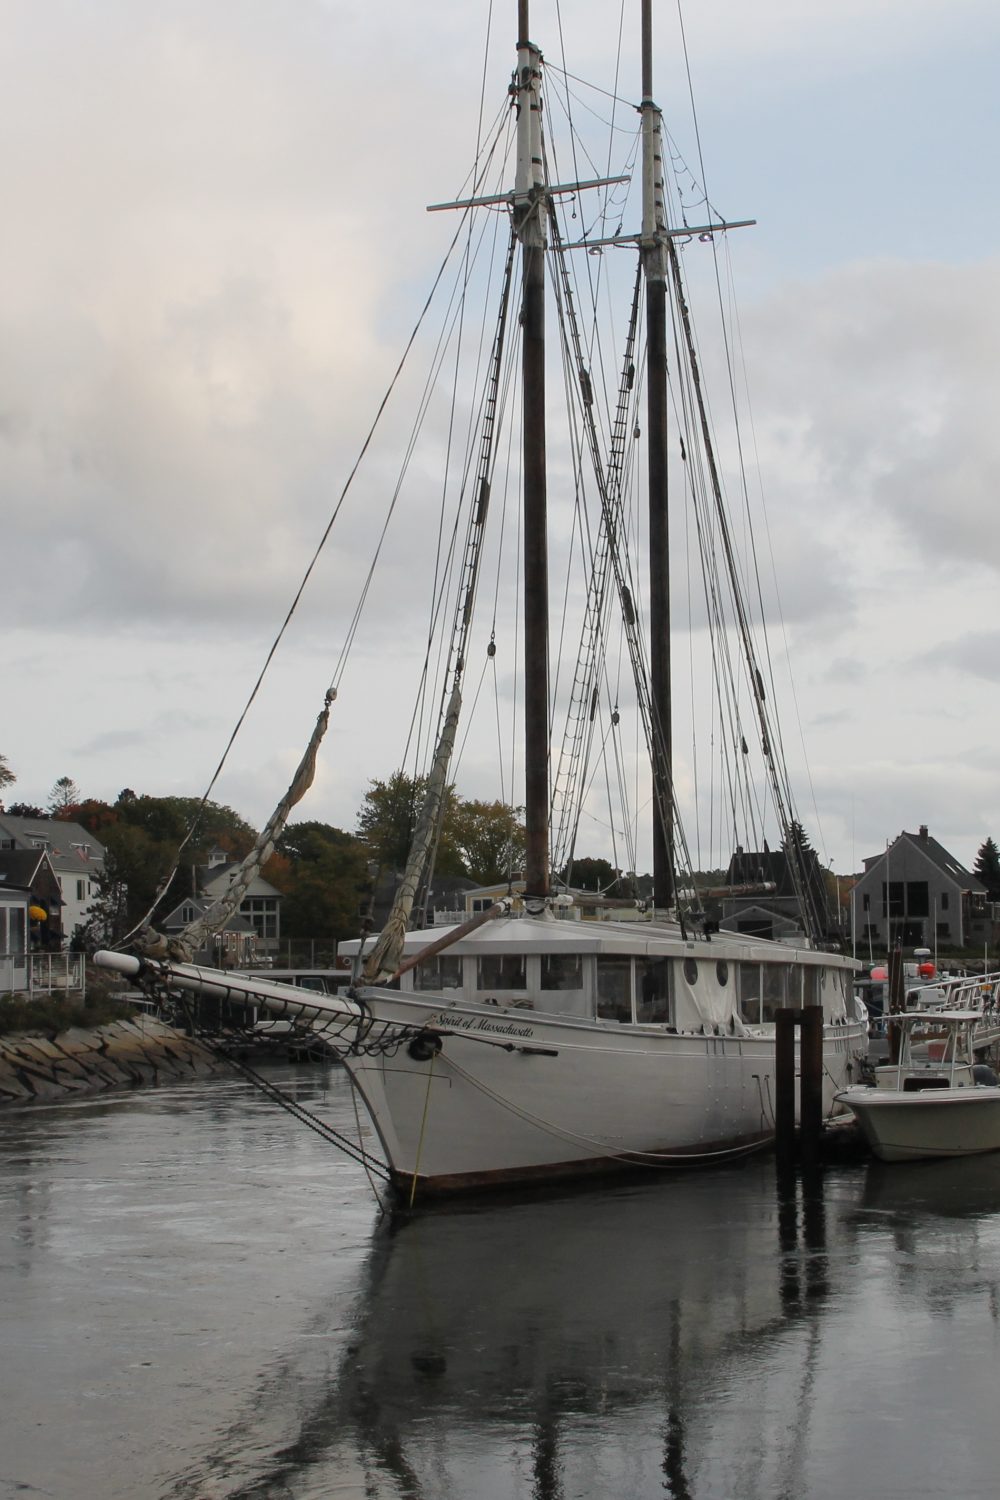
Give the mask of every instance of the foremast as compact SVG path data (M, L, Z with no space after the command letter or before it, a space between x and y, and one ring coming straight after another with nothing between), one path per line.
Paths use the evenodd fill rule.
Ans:
M653 907L663 909L673 905L675 890L674 861L671 716L670 599L667 453L667 296L668 292L667 231L663 180L661 112L652 97L652 0L642 0L642 100L640 105L642 149L642 222L640 245L646 287L648 531L649 551L650 685L652 729L653 825Z
M513 206L514 227L522 250L522 408L525 739L526 904L544 903L549 893L549 742L547 507L545 411L545 304L546 199L541 128L541 52L529 39L529 0L518 0L517 70L513 86L517 101L517 159Z

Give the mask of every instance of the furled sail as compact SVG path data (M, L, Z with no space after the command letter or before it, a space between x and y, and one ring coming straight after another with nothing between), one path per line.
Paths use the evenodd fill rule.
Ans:
M461 706L461 687L456 679L449 702L433 765L428 778L426 794L411 846L405 871L388 918L365 965L364 979L372 983L384 982L396 973L403 953L403 946L415 897L439 828L447 784L447 776L456 738Z
M318 751L328 726L331 705L337 694L331 688L326 695L323 708L318 716L308 744L289 787L260 834L253 848L243 860L225 893L200 917L186 927L177 937L167 940L147 929L139 945L144 953L157 957L161 951L182 962L189 962L210 937L221 930L239 908L251 884L272 854L292 810L312 785L315 775Z

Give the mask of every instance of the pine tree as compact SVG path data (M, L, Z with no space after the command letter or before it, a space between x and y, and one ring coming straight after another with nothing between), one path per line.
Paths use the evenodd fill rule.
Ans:
M974 872L986 888L988 898L991 902L1000 900L1000 851L991 837L987 837L980 847L973 867Z

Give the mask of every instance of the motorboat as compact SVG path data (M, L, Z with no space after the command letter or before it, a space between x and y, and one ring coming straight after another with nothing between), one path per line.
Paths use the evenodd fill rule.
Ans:
M977 1010L921 1011L902 1012L890 1018L890 1045L898 1060L874 1068L874 1083L854 1085L836 1095L838 1102L852 1110L871 1149L882 1161L893 1162L976 1155L1000 1149L1000 1084L992 1068L976 1060L975 1039L982 1017Z

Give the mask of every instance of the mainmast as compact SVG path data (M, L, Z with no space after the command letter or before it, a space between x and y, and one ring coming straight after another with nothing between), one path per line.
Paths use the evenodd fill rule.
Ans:
M525 737L526 897L545 898L549 891L549 738L547 511L545 425L545 291L546 201L541 138L541 53L529 39L529 0L518 0L517 72L514 85L517 97L517 170L513 197L514 225L522 248L522 389Z
M660 111L652 97L652 0L642 0L642 228L640 243L646 286L647 356L647 435L650 614L650 689L652 714L653 828L653 899L655 908L667 908L674 900L673 801L671 770L670 600L667 456L667 266Z

